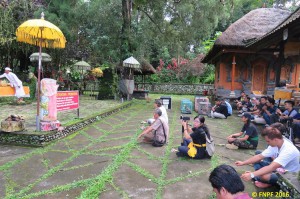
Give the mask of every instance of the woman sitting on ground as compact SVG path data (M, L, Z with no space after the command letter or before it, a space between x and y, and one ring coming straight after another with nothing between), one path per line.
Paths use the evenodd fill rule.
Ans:
M182 146L178 146L178 152L176 153L178 157L190 157L196 159L210 158L206 150L206 135L210 140L210 136L209 131L207 127L204 123L206 119L202 116L198 116L194 118L193 127L194 128L189 128L187 121L182 121L182 125L184 129L183 136L184 136Z

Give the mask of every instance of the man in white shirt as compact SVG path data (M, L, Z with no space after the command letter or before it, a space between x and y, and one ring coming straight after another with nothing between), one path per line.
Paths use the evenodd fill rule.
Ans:
M5 68L5 73L2 75L0 75L0 78L4 78L4 77L9 80L11 87L14 87L15 89L15 95L18 99L18 103L19 102L23 101L23 98L25 94L21 80L13 73L12 73L10 68L8 67Z
M161 117L165 119L164 120L168 125L168 117L167 112L165 108L162 104L160 99L156 99L154 102L154 108L157 109L157 108L161 110L162 114ZM146 123L148 123L150 126L155 120L153 118L149 118L151 119L148 119ZM143 121L142 123L144 123Z
M300 170L299 159L300 154L298 150L288 139L284 138L279 130L275 128L271 127L266 127L262 133L262 135L269 146L269 147L260 154L254 156L244 161L238 161L234 163L238 166L253 164L260 161L267 157L275 159L267 166L263 167L256 171L252 172L246 171L241 177L243 180L248 181L252 179L254 180L257 187L264 188L274 185L278 179L277 175L273 172L278 169L284 172L286 171L293 172L297 172Z
M168 117L167 112L165 108L162 104L161 100L160 99L156 99L154 105L155 109L158 108L160 109L162 113L161 117L163 117L168 125Z

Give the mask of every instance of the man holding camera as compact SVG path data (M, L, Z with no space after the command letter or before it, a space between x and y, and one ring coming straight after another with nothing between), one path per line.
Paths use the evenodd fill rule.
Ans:
M202 116L198 116L200 117L195 117L193 123L193 128L190 128L188 124L188 120L191 118L182 118L183 136L183 141L182 146L178 146L178 152L175 154L179 157L190 157L196 159L210 158L206 150L206 134L209 140L210 138L209 132L207 127L204 123L206 119Z
M294 117L297 113L297 112L293 107L295 102L288 100L284 102L285 111L283 112L279 109L276 110L276 114L272 115L270 118L270 120L271 124L279 121L284 123L288 120Z
M143 141L141 142L150 143L156 147L160 147L164 145L167 142L169 133L169 127L167 122L166 122L164 117L162 117L162 112L158 107L154 112L154 117L155 121L141 133L138 137L139 138L143 137Z

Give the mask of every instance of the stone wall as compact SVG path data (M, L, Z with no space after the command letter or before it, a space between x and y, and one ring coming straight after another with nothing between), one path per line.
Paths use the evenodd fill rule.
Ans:
M188 84L160 83L135 83L135 89L141 90L139 89L148 90L153 93L157 93L174 94L190 94L194 95L194 94L198 95L202 94L203 91L208 91L208 94L212 94L214 89L214 85L212 84Z
M104 113L86 118L79 122L68 126L66 127L61 131L41 132L40 134L36 133L35 134L26 132L26 133L19 132L15 132L11 133L0 132L0 144L22 145L29 146L43 146L53 141L67 136L85 127L90 124L95 122L101 119L111 115L119 111L132 105L132 100L131 102L127 102L111 110L104 112Z

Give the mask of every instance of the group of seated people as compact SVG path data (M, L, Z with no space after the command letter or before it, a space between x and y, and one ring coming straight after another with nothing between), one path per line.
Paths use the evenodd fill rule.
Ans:
M300 114L294 107L295 103L291 100L284 101L284 110L281 110L276 104L274 98L270 97L262 96L259 101L255 97L251 99L251 103L249 105L248 101L249 97L242 92L240 100L236 100L236 105L238 109L241 116L247 113L251 115L251 121L256 124L262 124L268 126L277 122L287 123L286 126L292 129L292 137L296 143L300 141Z
M241 117L243 125L240 132L228 136L226 147L230 149L256 149L258 145L258 132L256 126L250 121L255 121L255 118L259 118L264 119L269 126L266 126L261 134L269 146L263 151L256 151L256 155L246 160L234 162L236 166L240 166L253 164L254 168L254 172L245 172L240 178L246 181L253 180L256 186L261 188L265 188L276 184L278 177L274 172L296 172L300 170L299 159L300 155L299 151L292 142L283 135L286 128L283 124L278 122L284 119L291 118L298 114L293 107L294 105L292 101L285 101L285 111L281 112L275 105L273 98L263 97L259 100L254 99L250 102L255 104L247 110L243 109L245 104L249 104L249 98L244 95L245 103L241 102L242 106L240 110L244 111ZM177 151L173 149L178 157L187 157L197 159L211 158L206 148L207 140L211 140L211 136L208 128L205 122L205 116L198 115L194 118L192 127L188 123L189 118L181 120L183 140ZM169 133L168 118L165 114L163 117L163 112L167 114L166 110L162 111L163 107L160 100L155 100L154 107L155 107L154 116L154 121L151 121L149 126L138 136L143 139L142 142L152 143L153 146L160 147L168 142ZM230 110L224 99L216 99L216 104L212 109L210 117L226 118L232 114L232 109L229 115ZM293 122L296 128L300 129L300 119L294 119ZM212 177L210 180L218 195L219 187L214 187ZM235 103L240 103L240 100Z

